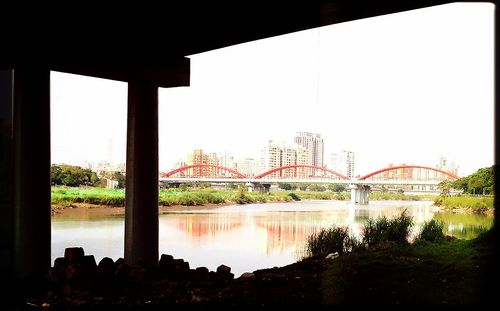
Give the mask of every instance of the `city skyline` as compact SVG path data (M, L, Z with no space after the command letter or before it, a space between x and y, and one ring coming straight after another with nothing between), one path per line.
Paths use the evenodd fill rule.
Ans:
M356 172L361 174L382 167L388 163L411 163L433 166L441 155L458 162L460 175L466 175L493 164L493 18L494 6L490 4L459 4L446 5L354 21L252 42L191 56L191 87L159 89L159 171L166 171L189 152L198 148L222 153L231 152L236 157L258 157L258 151L267 140L288 141L297 132L319 132L324 139L325 156L341 150L353 150L356 155ZM111 160L117 163L125 162L126 108L126 83L52 72L51 100L52 104L52 162L74 164L86 161Z

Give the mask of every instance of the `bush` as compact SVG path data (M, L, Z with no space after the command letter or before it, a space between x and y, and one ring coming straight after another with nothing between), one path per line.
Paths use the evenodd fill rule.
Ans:
M432 242L441 240L445 240L445 236L443 232L444 223L443 221L439 221L432 219L432 220L424 222L422 229L420 233L417 238L417 242L420 241L427 241Z
M348 227L337 227L333 226L333 227L326 229L321 229L321 231L308 237L306 247L306 254L310 257L323 257L331 253L337 252L341 255L346 249L348 237Z
M380 243L389 241L407 245L411 229L413 225L413 218L407 215L405 210L399 217L389 220L385 216L377 218L376 220L370 219L366 222L362 238L362 242L369 247L372 247Z
M411 228L413 227L413 218L407 215L405 209L400 216L389 221L389 224L387 236L388 241L393 241L398 243L407 244L408 242L409 236L411 232Z
M294 193L289 193L288 195L295 201L299 201L301 200L299 196Z

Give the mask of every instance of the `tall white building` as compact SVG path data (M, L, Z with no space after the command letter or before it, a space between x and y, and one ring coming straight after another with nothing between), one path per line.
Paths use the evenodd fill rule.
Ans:
M438 169L449 172L453 174L458 175L458 165L453 161L449 161L445 156L441 156L439 160L439 162L437 166Z
M330 169L342 174L352 179L355 175L355 153L352 151L343 150L339 153L332 153L330 157Z
M276 168L281 167L282 159L281 157L282 155L281 147L273 142L272 140L269 140L266 146L262 150L261 154L259 174L270 170ZM277 177L281 176L279 172L275 172L268 176L271 177Z
M262 173L276 168L297 165L312 165L311 160L310 151L304 147L298 146L295 148L288 146L285 143L277 144L270 140L266 146L262 150L259 173ZM306 178L312 175L313 169L309 168L290 168L270 174L269 177L277 177L290 178L295 177L302 178Z
M244 175L249 177L256 176L258 171L257 167L257 163L256 159L252 158L244 158L246 159L234 161L234 168L239 172Z
M235 163L233 155L230 153L220 153L222 154L218 154L217 159L218 157L218 165L228 168L232 169L235 167ZM220 176L231 176L233 175L229 172L225 170L220 170Z
M353 178L355 175L355 156L354 152L350 151L343 150L342 152L344 156L345 160L346 170L346 176L350 178Z
M324 166L324 144L323 139L320 134L307 132L297 132L293 142L297 145L302 147L306 149L310 152L310 165L322 167Z

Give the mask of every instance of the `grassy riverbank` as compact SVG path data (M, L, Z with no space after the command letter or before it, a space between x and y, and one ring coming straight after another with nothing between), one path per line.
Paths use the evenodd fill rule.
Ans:
M209 204L238 203L237 204L255 203L278 202L290 202L294 200L309 200L313 199L320 200L348 200L350 197L348 193L322 192L278 191L272 191L268 194L259 192L249 192L242 190L189 189L188 190L172 189L161 189L159 193L159 205L164 206L180 205L189 206L198 206ZM83 188L52 187L52 205L67 206L77 203L84 203L96 205L113 206L120 207L125 205L125 193L123 189Z
M443 210L455 212L460 212L480 214L484 214L493 215L494 207L494 196L482 197L463 196L449 197L445 197L439 196L434 199L434 205L439 206Z
M334 227L324 230L308 238L307 251L310 257L305 260L325 258L326 254L336 252L341 255L325 267L322 277L323 304L331 304L364 302L362 303L421 304L466 304L482 302L487 291L492 291L493 259L494 229L490 229L471 240L463 240L445 236L443 231L444 223L433 220L426 222L415 239L409 240L410 229L414 224L413 219L404 213L399 217L392 219L381 218L371 219L366 223L361 239L348 235L348 229L343 227Z
M328 304L346 303L389 304L460 304L483 303L495 299L487 293L492 293L494 288L493 269L493 235L491 230L473 240L461 240L445 241L415 245L397 246L384 250L349 253L332 262L323 274L322 279L323 303Z

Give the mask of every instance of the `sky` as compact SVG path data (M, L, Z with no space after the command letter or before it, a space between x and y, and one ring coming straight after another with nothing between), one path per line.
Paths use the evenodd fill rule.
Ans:
M256 41L189 56L191 63L191 83L189 87L159 88L159 167L162 172L169 171L179 159L185 159L193 149L202 149L207 152L232 153L236 159L250 157L257 158L268 140L292 144L295 133L305 131L321 134L324 140L326 165L331 153L347 150L355 152L355 173L363 175L392 164L406 163L435 166L442 155L459 165L459 175L464 176L494 163L494 5L489 3L456 3L337 24ZM87 161L126 162L126 127L127 83L53 72L51 76L52 162L80 165Z

